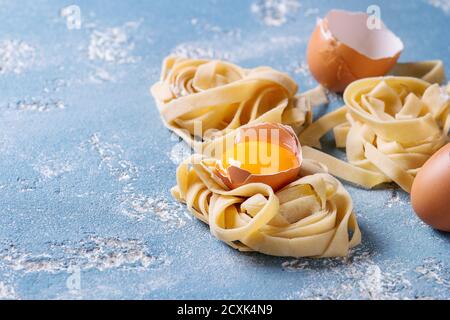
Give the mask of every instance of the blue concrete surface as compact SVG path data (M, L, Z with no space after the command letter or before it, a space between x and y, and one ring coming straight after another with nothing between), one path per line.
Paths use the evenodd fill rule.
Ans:
M334 7L365 11L369 4L379 4L384 22L403 39L406 48L400 60L443 59L450 74L449 1L356 1L286 1L290 12L274 27L267 18L270 11L258 10L264 1L211 0L199 1L114 1L0 0L0 299L152 299L156 298L323 299L363 299L384 298L417 299L450 299L450 235L434 231L419 221L411 209L408 194L391 187L365 191L346 184L353 198L364 240L348 259L313 260L269 257L254 253L242 254L213 239L205 225L189 216L185 208L171 200L169 189L175 182L176 163L186 148L161 125L148 89L157 80L162 59L171 52L214 58L225 58L248 67L267 65L291 73L303 91L316 85L304 65L307 40L318 18ZM71 4L80 6L82 21L81 29L69 29L59 10ZM318 110L322 113L341 105L339 98L334 97L331 106ZM339 155L329 136L325 143L329 152Z

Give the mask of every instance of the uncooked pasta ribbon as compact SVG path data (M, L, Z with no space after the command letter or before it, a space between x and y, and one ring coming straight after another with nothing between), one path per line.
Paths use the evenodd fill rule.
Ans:
M401 63L397 63L391 71L390 75L396 76L411 77L418 78L428 82L432 84L435 83L440 84L444 83L446 79L443 62L440 60L430 60L428 61L413 62Z
M395 182L405 191L410 192L415 175L429 157L448 141L448 134L450 127L450 107L448 94L437 84L431 84L418 78L391 76L387 77L361 79L349 85L344 93L345 106L327 114L312 124L300 134L304 157L320 161L328 167L330 173L346 180L368 188L387 182ZM435 62L427 62L418 64L398 66L396 72L424 77L434 81L443 81L442 66ZM337 147L346 148L347 162L337 159L318 150L321 146L319 139L333 128Z
M164 60L160 81L151 88L151 92L157 103L160 113L165 125L182 138L193 148L197 150L204 142L247 124L264 122L281 123L289 125L298 133L311 121L311 105L326 104L327 100L323 87L318 87L301 95L297 95L297 85L293 79L286 74L267 67L260 67L252 69L245 69L233 64L222 61L211 60L185 59L171 56Z
M211 232L214 236L236 249L243 251L255 251L274 256L309 257L325 257L346 256L350 248L360 243L361 235L353 210L351 197L338 180L324 172L312 172L292 183L275 193L270 186L260 183L248 184L232 190L227 189L214 175L211 168L216 161L199 155L194 155L182 163L177 170L177 185L172 190L172 194L177 200L186 204L194 216L208 224ZM307 159L305 167L315 167Z

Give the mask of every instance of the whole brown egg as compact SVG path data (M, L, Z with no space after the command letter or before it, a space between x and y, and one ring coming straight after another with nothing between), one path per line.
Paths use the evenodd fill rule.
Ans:
M413 207L418 216L426 223L436 229L443 231L450 232L450 142L434 154L424 165L417 174L412 187L411 195L411 199Z

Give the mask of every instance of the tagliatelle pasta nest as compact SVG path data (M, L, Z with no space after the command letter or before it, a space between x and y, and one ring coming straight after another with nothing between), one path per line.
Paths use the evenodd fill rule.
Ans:
M353 210L351 197L338 180L326 173L319 173L321 165L306 161L303 168L319 168L310 170L318 172L303 172L307 175L288 185L276 193L268 185L260 183L251 183L232 190L227 189L214 175L212 171L215 161L199 155L194 155L179 166L177 170L177 185L172 190L172 194L178 201L186 203L191 212L199 219L208 224L213 235L234 248L244 251L257 251L268 255L300 257L325 257L346 256L350 248L360 243L361 235Z
M151 87L151 92L156 101L162 118L166 126L186 141L192 148L196 149L206 141L247 124L264 122L281 123L289 125L298 133L311 122L311 105L326 104L327 100L324 90L319 87L301 95L297 95L297 85L293 79L286 74L267 67L260 67L252 69L245 69L233 64L222 61L189 59L174 57L167 57L163 63L163 68L160 81Z
M393 181L406 191L410 192L415 175L429 157L447 142L450 125L450 110L449 97L437 83L432 85L420 79L409 77L382 77L362 79L349 85L344 93L345 106L324 116L310 126L300 134L300 141L304 145L320 148L320 137L333 128L337 147L346 147L347 163L310 147L303 147L304 157L317 160L325 164L331 173L348 181L370 188L382 183Z

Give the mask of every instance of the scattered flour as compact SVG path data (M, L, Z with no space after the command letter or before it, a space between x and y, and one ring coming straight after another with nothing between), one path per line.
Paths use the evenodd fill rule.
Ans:
M54 79L46 80L45 82L45 86L43 90L43 93L46 94L50 94L57 93L61 91L61 89L66 88L69 86L69 82L65 79L56 78Z
M251 12L255 14L265 25L270 26L280 26L286 23L290 18L296 14L298 10L301 6L298 0L258 0L251 5Z
M304 12L304 16L307 17L311 16L315 16L319 15L320 12L318 8L309 8Z
M17 101L13 103L8 103L7 108L12 110L27 111L44 112L48 112L54 110L59 110L67 108L65 104L62 100L46 99L31 98L22 99Z
M120 202L119 207L120 212L127 216L140 221L146 218L155 219L159 222L163 222L168 229L175 228L182 228L186 223L186 219L190 220L191 218L186 212L185 208L173 200L168 200L163 196L160 195L152 196L144 194L139 188L137 184L139 177L139 168L130 161L125 158L125 153L122 147L118 144L103 141L98 133L94 133L91 137L88 142L91 147L99 156L101 161L99 167L106 167L110 175L122 184L122 189L118 198Z
M36 190L37 189L37 185L39 181L40 180L34 179L30 179L22 178L18 177L16 180L19 192L31 192Z
M182 228L186 223L186 219L191 220L193 219L188 215L185 207L178 203L173 201L169 201L161 196L151 197L138 193L124 193L123 200L121 203L122 213L133 218L140 219L146 216L147 213L151 213L153 217L157 218L159 221L163 222L168 226L174 228Z
M209 44L202 43L196 42L191 43L183 43L178 45L172 50L172 54L177 56L194 59L213 59L230 60L230 56L227 52L222 52L209 46Z
M177 165L181 164L184 160L193 154L193 151L189 148L187 144L183 142L179 142L173 146L170 152L169 157L172 163Z
M215 37L220 38L227 37L240 38L241 34L241 30L239 29L223 29L222 27L205 22L197 18L192 18L190 22L192 26L194 26L196 30L200 33L205 34L212 35Z
M97 269L101 271L114 268L118 268L128 270L143 270L170 264L170 260L164 256L160 256L152 254L149 249L142 241L131 239L122 239L114 237L105 237L89 236L78 242L71 242L67 241L59 243L49 243L45 253L33 253L26 251L15 245L10 243L0 243L0 261L12 270L26 272L24 273L44 272L53 273L66 272L72 267L77 267L81 270Z
M310 72L309 67L306 61L299 61L301 62L297 62L293 63L289 66L287 71L294 74L299 75L306 84L310 86L314 86L316 84Z
M34 169L41 174L44 178L51 179L60 176L65 173L67 172L71 172L73 170L73 166L68 162L62 162L59 160L53 159L49 159L51 160L44 160L40 161L34 165L33 166Z
M368 266L363 277L359 282L360 291L364 294L362 296L372 300L395 299L406 299L405 292L412 288L412 285L408 278L405 276L406 272L405 270L398 270L395 268L396 271L383 271L378 265L374 264Z
M44 113L57 110L61 110L66 109L67 105L63 100L56 97L56 94L60 92L63 88L67 88L69 85L67 81L63 79L54 78L54 79L46 80L42 89L42 92L34 96L23 96L6 104L1 107L6 110L28 112Z
M132 55L135 47L135 44L130 37L130 33L139 27L139 23L133 22L129 22L120 27L116 27L99 30L93 30L90 36L90 41L88 49L88 55L90 60L100 60L108 63L123 64L135 63L139 61L138 57Z
M415 270L421 277L425 279L433 282L446 289L446 290L450 290L450 270L443 262L438 260L435 258L428 258L424 260L422 265L418 266Z
M292 71L296 74L299 74L303 76L308 77L311 75L310 73L308 64L304 61L303 61L299 63L298 63L294 66L294 70Z
M341 103L343 103L343 100L341 95L332 91L325 89L328 100L330 105L338 102Z
M330 299L334 300L339 299L389 299L393 300L400 299L428 299L432 296L424 296L420 289L424 284L423 280L433 283L433 298L447 298L450 287L450 270L443 261L433 258L426 258L419 266L411 268L401 261L385 260L382 264L377 264L371 251L363 246L353 249L348 257L342 258L320 259L296 259L283 262L281 267L288 272L303 272L307 279L310 274L314 280L309 284L303 286L301 290L287 297L291 299L308 299L317 300ZM320 272L327 269L326 273Z
M112 75L111 74L108 70L102 68L94 67L94 70L90 73L89 78L89 80L93 83L100 84L106 82L114 82L116 81L116 77Z
M8 285L3 282L0 281L0 300L9 300L16 299L18 298L16 294L15 290L12 286Z
M253 39L249 41L227 39L223 39L220 41L199 41L182 43L176 46L171 52L174 55L188 58L199 59L218 59L231 61L237 63L249 59L266 56L280 51L284 51L304 42L304 40L298 37L292 36L287 36L267 37L263 36L259 39Z
M427 3L435 7L440 9L446 14L450 14L450 0L427 0Z
M370 299L403 299L405 294L409 292L412 286L410 281L406 276L406 270L402 270L401 266L392 264L387 264L382 268L374 262L372 254L366 249L355 248L351 253L349 257L317 260L307 259L298 259L287 261L282 264L283 269L290 272L315 272L321 269L326 269L330 272L326 275L318 273L320 285L315 282L310 286L304 288L293 296L288 298L301 299L353 299L357 298ZM329 279L333 279L333 284L329 286L326 285Z
M99 167L106 167L110 175L116 178L119 182L126 181L132 181L138 178L139 169L132 163L128 160L124 158L124 150L120 145L102 141L100 140L100 136L97 132L90 137L88 142L91 146L94 151L99 155L101 161Z
M401 198L399 192L396 190L392 190L391 197L387 201L385 204L386 207L391 208L395 206L401 206L408 205L409 203Z
M0 42L0 74L5 74L9 73L20 74L24 71L28 69L34 64L36 56L36 51L34 47L23 41L15 40L4 40Z

